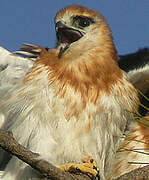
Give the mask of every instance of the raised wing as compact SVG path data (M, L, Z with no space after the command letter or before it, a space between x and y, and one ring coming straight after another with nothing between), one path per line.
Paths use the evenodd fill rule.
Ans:
M4 94L3 93L9 90L14 87L15 84L19 83L30 70L38 57L39 57L40 53L43 48L42 47L30 44L23 44L21 48L17 51L12 53L2 47L0 47L0 96ZM44 48L47 49L48 51L48 48Z
M144 93L148 93L146 92L149 91L149 48L143 48L145 49L141 49L134 53L128 54L121 56L120 55L119 64L120 68L124 70L128 75L130 80L135 87Z
M120 68L124 70L128 75L129 78L131 82L135 87L137 89L141 92L140 97L141 102L145 107L149 107L149 99L148 101L149 95L149 48L143 48L134 53L128 54L121 56L120 55L119 64ZM147 110L141 106L140 107L140 112L142 115L146 114ZM146 99L144 96L144 94L147 97ZM141 95L142 93L143 95Z
M12 53L2 47L0 47L0 100L2 96L3 96L9 91L13 90L16 84L20 83L26 74L28 72L29 72L39 55L40 51L38 47L36 46L28 44L24 44L19 51ZM0 180L3 173L3 171L6 165L10 159L11 157L11 155L4 151L0 149L1 156L0 157ZM3 114L0 114L0 120L1 118L0 124L0 126L1 128L5 120L5 118Z
M16 54L14 54L1 47L0 48L0 95L2 95L3 91L6 91L14 86L14 84L19 83L19 81L23 79L25 75L32 67L34 63L35 59L26 57L22 57Z

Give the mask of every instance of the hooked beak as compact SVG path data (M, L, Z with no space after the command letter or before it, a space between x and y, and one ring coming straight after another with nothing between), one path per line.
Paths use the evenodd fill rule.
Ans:
M61 47L59 55L60 58L61 56L65 51L67 49L68 49L70 44L80 39L83 35L83 33L78 30L71 27L69 27L61 22L62 21L60 21L56 23L56 34L58 41L59 44L63 44L65 46Z

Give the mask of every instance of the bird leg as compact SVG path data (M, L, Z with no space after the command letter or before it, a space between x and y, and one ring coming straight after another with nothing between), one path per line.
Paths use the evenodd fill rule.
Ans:
M94 178L98 177L98 179L100 179L99 172L99 168L97 166L96 162L92 159L89 157L82 160L83 163L77 164L73 163L63 164L65 165L60 165L59 168L65 171L67 171L73 173L81 172L90 176Z

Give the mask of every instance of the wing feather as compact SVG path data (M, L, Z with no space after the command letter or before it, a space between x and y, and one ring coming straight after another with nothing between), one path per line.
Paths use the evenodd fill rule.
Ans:
M16 54L15 52L13 53L10 52L2 47L0 47L0 96L4 96L2 95L6 93L6 92L12 88L23 79L26 74L27 73L29 72L35 62L35 60L38 58L34 58L34 60L28 56L29 57L24 57ZM25 50L24 53L26 53Z

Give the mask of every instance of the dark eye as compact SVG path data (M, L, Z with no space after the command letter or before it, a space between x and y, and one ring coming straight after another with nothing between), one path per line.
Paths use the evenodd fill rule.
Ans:
M84 18L80 18L79 20L78 18L78 25L82 27L86 27L90 25L90 21L88 19Z
M74 18L73 16L73 25L75 25L77 27L82 27L83 28L89 26L89 25L94 23L94 22L91 18L79 16L75 16Z

